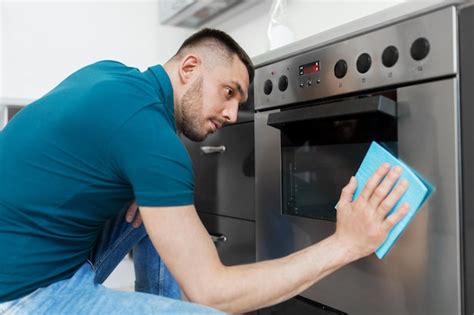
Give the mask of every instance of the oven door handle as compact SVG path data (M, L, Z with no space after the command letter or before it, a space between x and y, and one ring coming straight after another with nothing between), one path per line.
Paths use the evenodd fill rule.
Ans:
M339 118L363 114L378 113L391 116L396 118L396 102L384 96L373 96L369 97L353 99L319 105L315 105L296 109L283 111L269 114L267 124L276 128L281 128L288 124L304 121L333 118Z
M224 152L226 151L226 147L223 145L219 145L221 146L202 146L200 147L200 151L204 154L225 153Z

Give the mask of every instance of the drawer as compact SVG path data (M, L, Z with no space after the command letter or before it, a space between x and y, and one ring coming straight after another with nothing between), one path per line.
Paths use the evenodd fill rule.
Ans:
M255 220L254 209L254 122L227 126L210 135L205 141L198 143L183 139L192 160L195 176L195 204L198 211L203 212L250 220Z
M208 214L198 213L205 227L213 239L219 253L219 257L224 265L233 265L251 263L256 261L255 232L255 223L250 221L235 219Z

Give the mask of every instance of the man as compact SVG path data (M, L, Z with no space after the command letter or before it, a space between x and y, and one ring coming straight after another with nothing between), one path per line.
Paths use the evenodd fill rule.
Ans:
M74 73L43 97L27 107L14 118L0 135L0 262L0 310L8 313L63 314L117 313L155 314L162 313L191 313L244 312L275 304L298 294L328 274L353 261L370 254L383 242L392 226L408 211L408 205L403 205L394 214L385 217L407 188L407 183L403 181L391 190L401 171L383 164L370 180L357 200L351 201L357 184L354 177L343 190L338 206L337 228L334 234L321 242L284 258L247 265L228 267L222 265L215 249L193 206L193 183L191 162L177 134L181 133L198 142L227 123L235 123L239 104L247 99L248 88L254 74L251 61L239 45L223 32L205 29L187 39L174 57L162 66L158 65L142 72L113 61L98 62ZM147 293L113 291L100 285L121 259L135 245L136 289ZM192 304L167 297L178 297L180 287ZM135 216L137 203L141 217Z

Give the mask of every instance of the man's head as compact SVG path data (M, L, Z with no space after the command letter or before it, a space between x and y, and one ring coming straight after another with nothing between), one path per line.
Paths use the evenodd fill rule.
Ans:
M174 93L176 123L178 130L191 140L198 141L204 140L208 134L213 132L225 124L236 122L239 104L245 102L248 96L248 87L253 79L254 73L252 62L245 52L230 36L219 30L204 29L190 36L182 45L176 54L165 64L165 68L172 82Z

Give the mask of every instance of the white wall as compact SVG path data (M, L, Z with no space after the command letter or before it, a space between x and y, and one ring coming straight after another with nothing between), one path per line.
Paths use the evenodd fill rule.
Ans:
M3 24L4 20L3 15L3 2L4 1L0 0L0 99L3 95L3 79L5 71L4 67L3 56L4 47L3 40L3 28L4 28Z
M37 98L46 93L70 73L87 64L103 59L114 59L142 69L155 64L165 62L174 53L181 43L193 31L179 28L160 26L158 22L158 6L156 1L87 1L83 2L73 1L21 1L5 0L4 4L2 22L4 26L2 51L5 62L2 66L3 82L3 91L0 97L7 98Z
M369 1L347 0L287 0L287 15L286 17L287 25L293 31L296 41L374 13L408 1L408 0L376 0ZM259 55L269 50L267 31L270 19L270 14L271 0L265 0L262 4L254 8L248 13L239 16L235 18L216 25L230 34L248 51L249 55L254 56Z

